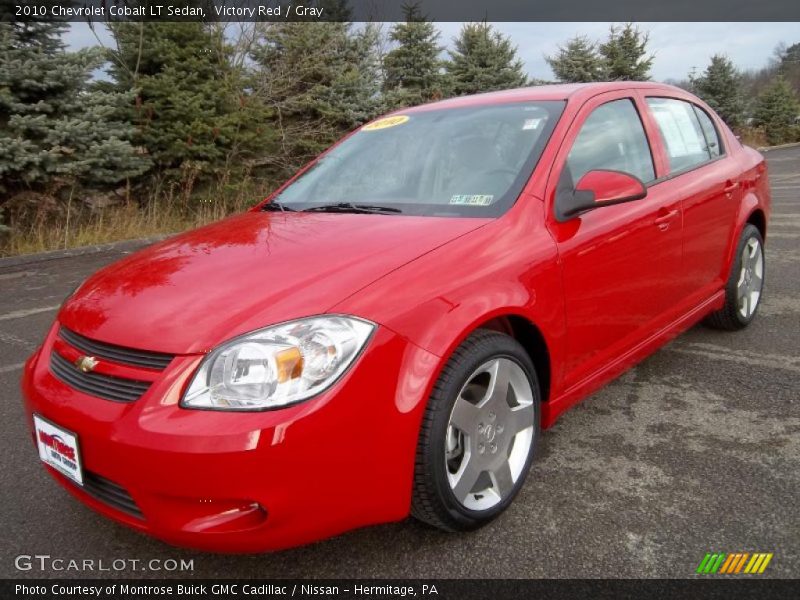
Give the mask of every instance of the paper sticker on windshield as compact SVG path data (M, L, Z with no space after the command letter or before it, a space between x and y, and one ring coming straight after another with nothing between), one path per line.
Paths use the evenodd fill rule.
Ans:
M522 130L529 130L538 128L539 124L542 122L543 118L529 118L524 121L523 125Z
M480 195L452 195L449 204L454 205L483 206L487 206L492 203L494 196L482 194Z
M373 131L393 127L406 123L411 117L404 115L398 115L380 119L362 127L362 131Z

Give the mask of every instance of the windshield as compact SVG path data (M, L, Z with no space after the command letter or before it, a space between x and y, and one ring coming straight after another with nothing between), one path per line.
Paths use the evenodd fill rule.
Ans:
M438 216L498 216L514 203L534 168L564 106L560 100L412 112L385 117L366 125L319 159L311 168L274 198L273 202L289 210L323 210L329 209L369 211Z

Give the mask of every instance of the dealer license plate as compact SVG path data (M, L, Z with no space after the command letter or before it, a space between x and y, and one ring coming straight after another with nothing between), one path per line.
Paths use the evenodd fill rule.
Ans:
M78 441L77 435L38 415L33 416L35 432L39 455L41 460L78 484L83 485L83 478Z

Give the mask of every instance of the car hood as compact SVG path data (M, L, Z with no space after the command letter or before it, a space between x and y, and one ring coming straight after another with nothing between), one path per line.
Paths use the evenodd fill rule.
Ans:
M226 339L278 322L323 313L342 300L390 272L445 243L487 223L486 219L349 214L248 212L181 235L141 250L91 276L65 303L58 316L60 324L95 340L129 347L177 354L207 351Z

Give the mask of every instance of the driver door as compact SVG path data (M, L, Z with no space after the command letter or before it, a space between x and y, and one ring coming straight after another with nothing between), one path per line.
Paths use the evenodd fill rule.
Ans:
M616 92L592 98L579 112L559 152L548 186L549 210L548 225L557 244L561 263L565 298L567 333L567 351L562 380L566 389L583 382L611 364L652 334L678 300L673 284L678 278L682 255L682 227L680 198L664 198L650 185L645 199L590 210L564 222L555 220L556 188L574 187L583 175L593 169L617 170L632 174L648 185L660 176L646 127L640 115L642 109L632 92Z

